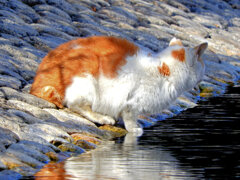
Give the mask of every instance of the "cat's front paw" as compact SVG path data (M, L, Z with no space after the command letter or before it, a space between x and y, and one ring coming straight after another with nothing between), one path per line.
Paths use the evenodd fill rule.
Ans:
M143 129L140 127L136 128L133 128L132 133L137 136L137 137L142 136L143 132Z
M107 124L114 125L115 124L115 120L111 117L109 116L101 115L99 116L98 117L97 123L98 122L100 124Z
M137 137L138 137L142 136L143 132L143 128L139 127L135 127L133 128L127 128L127 131Z

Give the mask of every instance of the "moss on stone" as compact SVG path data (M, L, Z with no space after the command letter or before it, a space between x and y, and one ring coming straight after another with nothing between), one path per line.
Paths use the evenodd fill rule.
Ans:
M48 152L44 154L48 156L50 160L55 162L59 160L57 153L53 152Z
M8 161L2 160L2 162L7 168L11 170L12 169L22 166L22 164L17 162L18 161Z
M67 144L62 144L58 146L59 149L64 152L68 151L71 152L75 152L76 150L74 147L70 146Z
M74 144L86 150L89 150L97 148L96 147L96 145L85 140L78 140L74 142Z
M84 133L83 133L76 133L71 135L74 140L74 142L78 141L79 140L84 140L88 142L92 143L96 145L99 145L101 142L102 141L90 134Z
M127 134L127 130L123 129L124 128L117 127L110 125L102 125L104 126L100 126L99 129L107 131L111 134L113 138L125 136Z

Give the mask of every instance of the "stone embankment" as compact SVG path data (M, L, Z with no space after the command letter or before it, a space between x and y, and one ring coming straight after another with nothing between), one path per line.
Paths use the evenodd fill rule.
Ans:
M79 154L94 148L103 141L124 134L124 130L108 126L100 127L78 115L71 112L67 109L61 110L56 109L55 105L33 96L28 93L37 68L42 59L48 51L69 40L94 35L111 35L125 38L154 52L160 51L166 47L171 38L176 37L182 40L185 45L193 46L203 42L209 42L209 47L204 57L206 65L206 74L200 88L201 92L193 91L184 93L173 106L161 114L156 118L161 119L172 116L187 108L195 106L199 98L223 93L227 85L237 84L239 79L240 65L240 2L236 0L197 0L193 1L183 0L85 0L0 0L0 179L8 177L16 179L28 175L32 175L47 163L51 161L58 161L75 154ZM155 118L151 117L139 121L144 125L154 124Z

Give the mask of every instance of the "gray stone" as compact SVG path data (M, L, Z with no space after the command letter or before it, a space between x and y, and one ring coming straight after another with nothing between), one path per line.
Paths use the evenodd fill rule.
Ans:
M39 4L44 4L47 2L44 0L22 0L22 2L29 5L29 6L33 6Z
M44 163L42 163L39 161L38 161L35 159L25 154L20 152L17 150L7 149L6 154L7 155L13 157L13 158L18 160L23 163L28 165L34 168L40 168L44 166Z
M0 153L2 153L6 152L6 148L0 141ZM0 163L0 170L1 168L1 161Z
M14 109L9 109L7 112L11 114L13 114L21 118L24 122L24 123L29 124L39 123L43 121L44 121L44 120L37 118L29 114L22 111L21 111Z
M62 10L66 12L67 13L72 16L73 15L78 14L78 13L73 5L68 2L64 0L46 0L46 2L50 5L57 7Z
M31 142L35 142L31 144L35 145L34 144L34 143L37 144L39 145L37 146L41 146L37 148L37 150L40 149L39 151L41 151L39 152L47 150L44 148L46 147L48 147L55 151L56 152L60 152L60 150L55 146L49 142L45 139L40 136L36 133L32 134L33 131L29 131L29 133L27 128L26 128L24 129L22 130L24 131L20 131L19 130L18 135L21 140L20 142L24 141L24 142L26 141ZM41 149L43 145L44 147L42 150ZM62 140L65 142L66 142L66 140ZM30 127L30 129L32 128L34 127ZM27 144L25 143L24 143L25 145Z
M110 137L108 133L101 130L97 128L95 124L77 114L74 113L68 110L64 110L48 109L43 109L48 112L58 119L58 121L47 120L46 122L50 123L52 126L57 127L71 134L71 133L78 132L86 132L98 137L104 138L105 139L109 139Z
M50 143L51 147L45 144L34 142L36 141L32 141L22 140L23 141L19 141L18 144L21 145L21 144L30 149L32 149L43 153L44 154L51 152L53 152L55 151L51 148L52 146Z
M19 179L23 176L21 174L15 171L11 170L2 170L4 171L0 171L0 179L3 180L10 180L15 179Z
M36 31L28 25L24 23L18 23L11 19L7 19L2 17L0 19L0 24L1 24L0 28L0 32L9 34L14 35L18 37L23 37L30 36L28 35L34 36L38 34L37 31Z
M43 108L53 108L57 107L53 104L47 101L37 97L31 94L27 93L20 92L8 87L0 87L0 97L3 98L10 100L16 100L24 102L30 104L28 105L33 105L33 109L36 105L36 107ZM21 110L21 107L20 108Z
M34 47L41 50L42 51L48 52L49 51L55 48L59 45L65 42L66 42L66 40L62 38L58 37L55 37L45 33L40 36L33 36L25 38L25 40L32 44L33 44Z
M70 15L66 13L60 9L56 7L44 4L45 5L37 5L33 7L36 12L42 16L47 16L48 19L50 15L51 16L53 16L49 18L54 18L63 20L67 22L71 22L72 21Z
M0 144L6 147L10 146L10 145L15 143L19 141L19 137L14 133L11 130L3 128L0 127Z
M137 17L130 13L124 9L119 7L112 7L110 8L105 8L100 10L99 13L107 15L112 21L117 22L122 21L134 26L137 26L138 24L137 19L138 21Z
M7 6L14 10L17 15L21 17L22 14L32 19L33 22L37 22L40 18L40 17L32 8L25 4L20 1L16 0L9 0L7 4Z
M15 133L17 134L17 132L21 131L21 128L23 124L24 126L24 121L20 118L12 114L8 113L2 109L0 109L1 114L0 115L0 127L3 128L10 130L11 130Z
M15 143L17 144L13 144L7 149L7 153L10 154L10 153L12 154L19 153L18 156L22 156L20 155L22 154L26 155L40 162L45 163L49 162L51 160L48 158L49 157L45 155L35 149L25 145L22 143Z
M11 76L5 75L0 75L0 87L3 86L8 87L19 90L19 89L21 86L21 81L18 80L18 79Z
M53 27L49 26L42 24L31 24L31 26L35 29L41 34L47 34L56 36L60 38L67 39L65 40L69 40L73 39L73 37L65 33L55 29L56 28L51 28Z
M72 112L68 112L63 110L49 109L43 109L48 112L58 119L59 120L63 122L67 122L65 123L69 122L67 121L72 122L70 121L75 122L81 125L89 125L95 127L96 127L96 125L90 121L84 118L79 115Z
M25 164L17 159L11 156L6 153L0 153L0 162L1 162L6 166L7 166L8 169L11 169L17 166L27 166L29 165Z
M56 140L63 142L69 142L65 139L72 140L71 136L66 132L57 127L55 127L49 124L43 123L35 123L37 124L32 124L24 127L23 129L22 127L22 131L25 132L31 133L37 135L42 138L49 142Z
M21 179L30 179L34 174L38 172L40 167L35 168L28 166L19 166L21 167L16 167L11 170L22 175Z

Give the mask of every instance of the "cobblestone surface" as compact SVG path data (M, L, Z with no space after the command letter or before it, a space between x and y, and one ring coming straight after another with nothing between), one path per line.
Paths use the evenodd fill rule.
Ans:
M67 110L57 110L55 105L33 96L28 93L38 65L49 50L56 47L60 44L75 38L96 35L112 35L125 38L154 52L160 51L165 48L172 37L176 37L182 40L185 45L193 46L202 42L209 42L209 47L204 57L207 66L205 79L201 84L201 92L193 91L184 93L173 106L157 117L161 119L172 116L187 108L195 106L198 98L224 93L226 86L235 84L239 82L240 62L240 2L236 0L197 0L193 1L185 0L117 0L37 0L0 0L0 178L11 178L16 179L33 174L45 164L51 161L58 161L70 156L75 153L81 153L93 148L102 141L112 137L112 133L97 126L86 119ZM144 125L153 124L155 120L151 117L139 120Z

